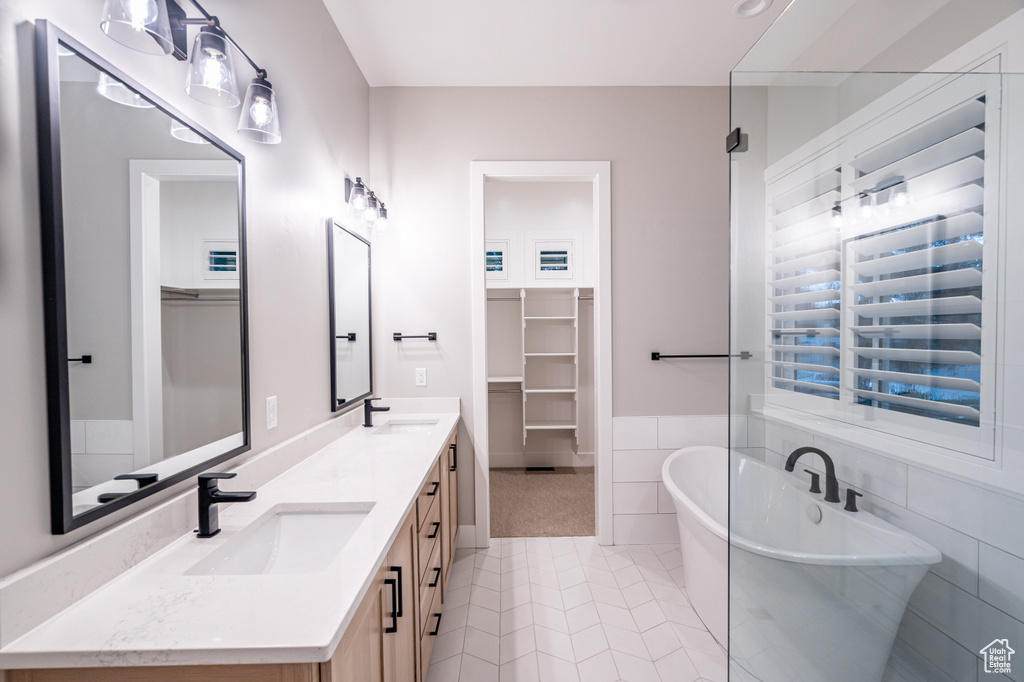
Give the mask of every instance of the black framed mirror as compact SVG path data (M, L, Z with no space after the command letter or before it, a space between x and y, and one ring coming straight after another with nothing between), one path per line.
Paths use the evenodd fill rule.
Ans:
M331 363L331 411L343 411L372 394L372 362L370 294L370 242L328 218L326 222L328 251L328 279Z
M44 19L36 21L35 49L48 406L52 533L63 535L251 449L248 378L244 157Z

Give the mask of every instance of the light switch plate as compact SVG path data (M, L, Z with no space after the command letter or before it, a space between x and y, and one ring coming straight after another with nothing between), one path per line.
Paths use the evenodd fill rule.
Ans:
M427 386L426 368L416 368L415 373L415 385L418 387L423 387Z
M267 398L266 403L266 414L267 428L268 430L277 427L278 423L278 419L277 396L272 396Z

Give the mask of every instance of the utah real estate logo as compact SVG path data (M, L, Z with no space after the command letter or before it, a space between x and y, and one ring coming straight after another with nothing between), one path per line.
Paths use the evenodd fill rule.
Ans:
M1008 639L996 639L979 651L984 658L984 673L1011 674L1011 658L1015 651L1009 646Z

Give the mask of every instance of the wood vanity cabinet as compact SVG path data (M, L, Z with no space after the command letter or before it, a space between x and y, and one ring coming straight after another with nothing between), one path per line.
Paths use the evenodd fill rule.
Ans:
M458 457L455 431L438 456L425 484L382 563L329 662L316 663L195 666L122 667L0 671L1 682L424 682L442 616L442 606L458 531L457 484Z

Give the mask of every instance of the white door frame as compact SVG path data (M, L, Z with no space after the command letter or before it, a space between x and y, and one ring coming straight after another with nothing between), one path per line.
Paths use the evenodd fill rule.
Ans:
M486 283L484 263L485 241L485 211L484 192L486 179L521 180L535 182L590 182L593 186L593 207L597 271L594 306L595 351L595 412L596 434L595 460L596 534L600 544L608 545L613 543L612 490L612 407L611 240L610 162L514 161L475 161L470 163L471 181L471 301L473 409L468 426L473 437L475 456L475 547L487 547L490 539L489 502L489 472L486 307Z
M161 268L160 181L239 181L239 163L233 160L129 160L130 207L131 302L133 437L134 471L163 459L163 381L161 315Z

